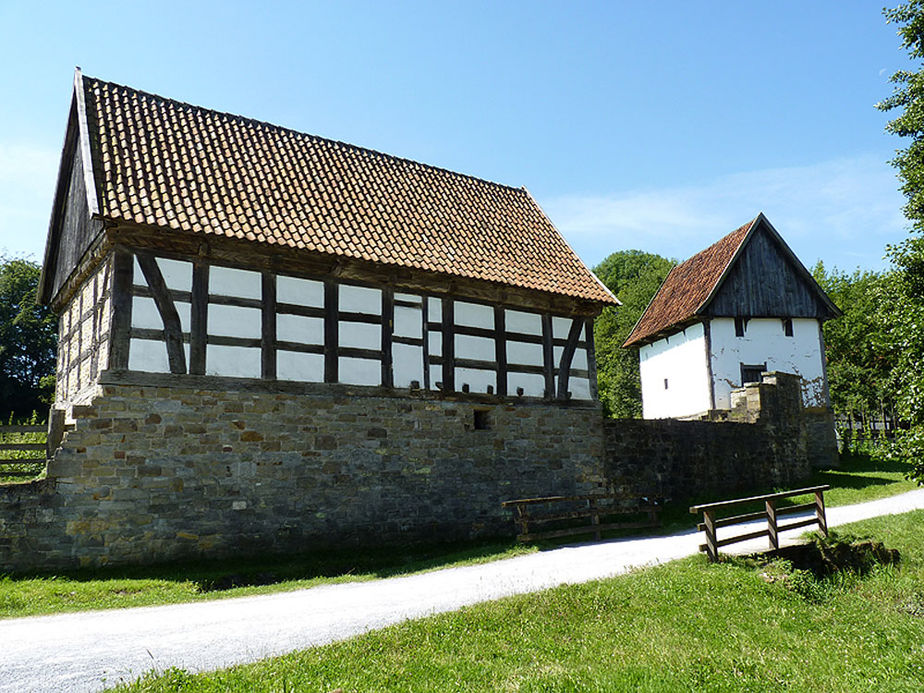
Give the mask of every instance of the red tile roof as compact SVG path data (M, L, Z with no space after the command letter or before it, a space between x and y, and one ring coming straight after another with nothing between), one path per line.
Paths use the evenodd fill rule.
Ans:
M762 216L754 219L672 269L625 342L624 347L636 345L671 327L693 318L710 297L751 229Z
M83 78L89 137L94 156L94 174L101 217L166 229L235 238L488 281L611 304L616 299L588 270L525 189L509 187L373 151L233 115L216 112L92 78Z

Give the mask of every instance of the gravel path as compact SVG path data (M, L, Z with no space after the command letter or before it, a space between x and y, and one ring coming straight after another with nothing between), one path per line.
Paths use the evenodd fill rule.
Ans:
M701 538L697 533L687 532L663 537L638 538L564 547L486 564L441 570L417 575L366 582L327 585L294 592L196 603L0 620L0 692L96 691L132 679L153 668L181 667L193 671L212 670L344 639L392 624L511 595L532 592L567 583L578 583L623 573L632 569L696 554ZM828 509L829 526L924 508L924 489L871 502ZM738 545L742 552L766 547L765 539Z

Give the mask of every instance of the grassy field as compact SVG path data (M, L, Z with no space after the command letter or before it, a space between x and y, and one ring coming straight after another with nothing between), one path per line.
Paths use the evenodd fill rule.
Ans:
M0 618L5 618L80 610L116 608L197 601L300 589L324 583L367 580L506 558L552 547L561 544L519 545L511 540L491 543L319 553L299 556L276 556L242 560L202 561L187 563L30 576L0 577ZM831 504L852 503L910 490L915 484L904 480L904 466L858 456L847 461L840 470L821 472L809 483L828 483L836 487L827 495ZM695 519L687 511L690 502L677 502L664 510L665 532L690 528Z
M741 560L711 565L699 556L603 581L510 598L384 629L344 642L203 675L171 670L118 690L135 692L322 691L693 691L924 691L924 511L860 522L851 530L871 535L903 553L901 566L878 566L865 576L844 573L820 580L789 571L785 565L758 567ZM789 578L768 580L768 574Z
M9 483L22 483L42 477L45 471L46 464L44 451L40 452L32 451L0 451L0 457L17 460L17 462L0 464L0 484ZM46 432L18 432L14 433L0 432L0 443L46 443ZM25 425L38 425L34 419L25 421Z

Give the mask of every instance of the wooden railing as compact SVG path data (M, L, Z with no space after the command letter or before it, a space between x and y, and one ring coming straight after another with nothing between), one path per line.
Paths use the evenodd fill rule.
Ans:
M703 515L703 521L697 525L697 529L705 533L706 543L699 546L700 551L705 551L710 561L717 561L719 548L732 544L766 536L772 549L779 549L779 532L801 528L816 524L822 533L827 534L827 525L823 492L831 488L828 484L789 491L698 505L690 507L690 513ZM766 519L767 528L719 540L717 536L717 529L751 521ZM764 510L720 518L716 518L717 511L738 506L763 501ZM811 493L816 497L813 502L781 507L777 507L778 500ZM806 510L814 510L814 517L780 525L780 517L802 512Z
M46 460L47 437L47 430L45 426L39 425L27 425L23 426L0 426L0 477L34 477L41 473ZM42 441L22 442L18 441L12 442L8 434L42 434L33 438L40 437Z
M502 503L502 507L514 509L514 521L519 527L518 541L522 542L592 533L598 541L601 537L601 531L655 527L660 525L658 504L642 499L629 508L616 504L625 503L626 497L606 494L555 496L509 500ZM646 519L639 521L600 521L625 515L644 515ZM576 523L569 526L535 532L535 526L553 523L563 524L568 522ZM553 511L552 506L572 506L571 510Z

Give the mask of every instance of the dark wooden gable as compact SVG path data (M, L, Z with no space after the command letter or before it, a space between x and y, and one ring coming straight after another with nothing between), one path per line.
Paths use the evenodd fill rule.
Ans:
M102 222L94 218L87 186L88 177L92 178L92 170L87 161L89 148L82 145L81 118L85 118L79 72L78 72L59 171L38 298L44 303L49 303L56 297L102 228Z
M829 319L841 314L765 218L761 218L728 267L724 276L718 283L713 295L697 313L713 317L776 317Z

